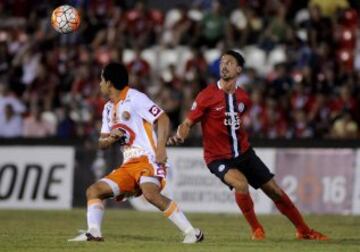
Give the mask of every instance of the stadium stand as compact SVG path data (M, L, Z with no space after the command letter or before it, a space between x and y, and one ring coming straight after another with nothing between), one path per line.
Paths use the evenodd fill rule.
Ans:
M0 137L45 137L70 138L96 135L99 129L102 108L105 103L98 90L100 68L111 60L126 62L131 73L130 84L148 94L168 112L174 129L184 117L198 91L207 85L215 82L218 76L217 67L221 52L229 48L240 49L247 61L247 67L237 83L250 92L254 105L243 122L250 130L253 138L341 138L359 138L360 112L358 108L360 99L360 36L359 7L355 1L312 1L278 0L274 1L248 0L233 1L234 8L229 8L225 1L188 1L166 10L157 9L141 1L69 1L81 11L82 23L78 32L62 36L51 29L49 15L52 9L63 1L8 1L0 0ZM41 128L42 132L34 132L34 128ZM200 131L193 131L194 138Z

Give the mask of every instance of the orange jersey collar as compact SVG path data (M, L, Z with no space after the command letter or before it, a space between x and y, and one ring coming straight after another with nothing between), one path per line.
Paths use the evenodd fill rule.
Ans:
M120 99L119 101L114 104L116 104L121 101L124 101L127 95L129 88L129 86L124 87L122 90L121 90L119 95Z

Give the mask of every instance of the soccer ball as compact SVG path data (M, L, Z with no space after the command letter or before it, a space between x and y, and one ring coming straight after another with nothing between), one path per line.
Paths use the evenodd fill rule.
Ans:
M69 5L62 5L53 10L51 17L51 24L54 29L58 32L64 34L73 32L77 30L80 24L80 16L77 10L73 7Z

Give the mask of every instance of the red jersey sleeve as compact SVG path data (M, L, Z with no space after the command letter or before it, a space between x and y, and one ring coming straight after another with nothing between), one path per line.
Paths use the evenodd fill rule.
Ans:
M206 101L205 97L204 92L200 92L193 103L189 113L187 114L187 118L193 122L194 124L201 120L201 119L203 116L206 109L206 105L205 101Z

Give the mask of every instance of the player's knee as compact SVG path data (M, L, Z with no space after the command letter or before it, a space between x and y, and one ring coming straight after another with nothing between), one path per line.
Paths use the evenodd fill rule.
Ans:
M236 192L243 193L247 193L249 192L248 183L245 181L235 181L232 185L234 188Z
M144 197L149 203L156 204L160 195L159 194L158 192L150 190L145 190L147 191L143 191L143 195Z
M93 184L87 188L86 192L86 196L88 200L91 199L95 199L100 197L100 191L97 185L95 184Z

